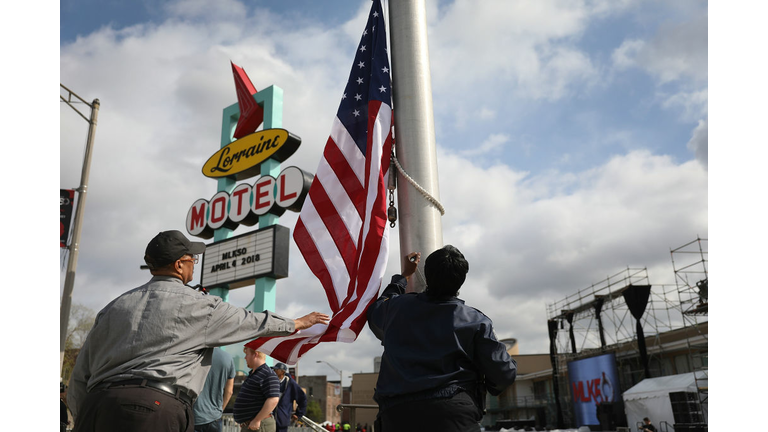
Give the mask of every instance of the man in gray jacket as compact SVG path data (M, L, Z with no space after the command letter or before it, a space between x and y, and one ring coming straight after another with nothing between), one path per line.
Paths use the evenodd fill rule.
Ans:
M318 323L327 323L330 316L316 312L294 320L267 311L256 313L225 303L221 298L203 294L186 285L193 277L194 265L205 248L205 243L189 241L180 231L166 231L158 234L147 246L144 258L153 276L149 282L118 297L101 310L78 356L73 372L67 401L75 419L75 431L177 431L192 432L194 428L193 401L202 390L211 362L213 348L262 337L288 335Z

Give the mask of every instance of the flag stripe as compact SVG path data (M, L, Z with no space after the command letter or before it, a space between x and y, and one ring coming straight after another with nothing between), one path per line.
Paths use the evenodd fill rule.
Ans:
M337 146L358 179L359 184L363 185L365 182L365 172L366 158L360 151L355 141L351 136L349 132L339 120L335 117L331 132L330 137Z
M364 218L364 202L361 198L365 192L363 187L359 180L356 173L350 165L339 148L330 137L324 152L324 157L327 163L321 166L318 170L318 176L322 168L327 168L332 171L339 182L342 188L338 190L339 194L344 194L349 201L354 204L351 208L357 210L359 220ZM340 209L345 209L347 206L336 206Z
M305 258L313 273L327 271L330 277L330 285L325 284L329 281L321 279L327 296L333 296L340 309L345 292L339 292L337 287L342 286L346 288L350 280L350 276L343 258L336 247L331 235L327 232L326 227L315 210L312 202L309 197L305 202L300 219L303 223L312 245L307 244L311 252L317 251L321 260L309 260ZM294 232L294 237L303 255L305 254L300 245L306 240L297 238Z
M294 230L294 238L303 255L306 262L313 273L320 281L326 292L326 293L332 313L336 313L339 309L339 301L333 289L334 284L328 268L323 265L323 258L318 249L315 242L312 241L312 237L308 232L301 218L299 218Z
M358 205L352 200L352 196L345 193L345 189L334 171L328 164L327 160L324 157L321 162L316 175L316 179L320 182L328 197L333 204L334 209L345 224L345 229L350 233L350 237L357 248L357 238L351 236L351 233L355 233L359 231L362 225L364 207L360 207L363 211L357 211ZM364 199L364 189L360 188L359 195L355 199Z
M316 209L311 194L306 200L300 217L317 250L322 258L322 261L317 262L319 268L327 268L334 286L346 286L349 282L350 278L344 258L340 253L332 236ZM318 182L316 187L321 187Z
M328 233L333 240L335 245L345 264L348 274L352 275L354 271L354 261L353 259L357 252L357 248L353 241L347 228L327 194L322 186L322 179L317 187L312 188L310 192L310 197L320 219L325 224Z

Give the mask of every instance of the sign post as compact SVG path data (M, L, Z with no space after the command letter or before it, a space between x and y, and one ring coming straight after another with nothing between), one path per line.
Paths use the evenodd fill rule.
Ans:
M263 107L264 115L264 129L274 129L282 127L282 120L283 90L279 87L273 85L253 95L254 100ZM274 278L264 277L256 279L255 286L254 300L251 305L251 310L258 312L265 310L274 311L276 298L275 288L276 282ZM234 130L240 115L239 103L235 103L224 109L222 126L221 147L225 147L232 143ZM261 163L261 175L276 178L280 172L280 163L271 158ZM224 192L231 193L235 186L235 179L228 177L218 178L218 192ZM263 228L275 224L279 221L279 217L271 213L259 216L259 227ZM214 241L217 242L231 237L233 229L223 227L214 231ZM229 292L227 287L219 287L210 289L211 294L217 295L227 302Z
M255 312L274 311L276 304L276 279L288 277L288 256L290 241L290 229L277 224L280 216L287 210L300 211L314 176L296 167L288 167L281 172L281 164L298 149L301 139L282 128L283 89L273 85L258 93L243 69L232 63L238 102L223 109L220 149L211 156L202 168L203 175L217 180L217 193L209 200L200 197L188 210L186 222L187 231L194 236L215 240L207 247L203 257L201 284L209 293L229 301L229 290L254 285L254 298L246 308ZM257 223L260 229L233 238L233 232L240 224L251 226ZM227 347L239 365L241 345ZM235 183L255 176L259 178L253 183ZM263 130L256 130L263 122Z
M283 90L273 85L253 96L264 108L264 129L278 128L282 128ZM275 311L276 303L276 280L271 277L262 277L256 279L254 297L252 304L252 310L259 312L265 310ZM261 175L266 176L277 177L280 170L280 163L272 159L269 159L261 165ZM259 217L259 227L262 228L273 225L278 223L279 217L271 213L268 213Z
M88 103L61 84L62 88L69 92L70 97L66 99L60 95L61 100L69 105L89 123L89 127L80 185L78 189L78 197L74 220L74 225L72 229L72 240L69 246L69 257L67 265L65 280L60 309L60 373L63 366L67 333L76 271L79 253L79 245L82 225L83 215L87 194L90 167L100 104L99 99L94 99L92 103ZM91 108L90 119L86 117L70 103L71 96L74 96Z

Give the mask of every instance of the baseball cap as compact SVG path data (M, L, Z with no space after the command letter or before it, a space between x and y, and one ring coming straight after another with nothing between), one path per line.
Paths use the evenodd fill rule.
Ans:
M207 245L201 242L190 242L179 230L162 231L151 240L147 246L144 259L150 269L157 269L172 263L185 255L195 255L203 253Z
M287 367L284 363L278 362L271 368L273 369L277 369L285 371L287 371Z

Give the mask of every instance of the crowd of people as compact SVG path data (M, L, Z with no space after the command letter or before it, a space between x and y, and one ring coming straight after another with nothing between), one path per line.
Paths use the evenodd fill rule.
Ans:
M231 357L218 347L263 337L284 336L329 321L329 315L317 311L293 320L268 311L257 313L230 304L187 285L193 279L194 267L206 244L190 241L180 231L163 231L148 243L143 259L153 276L148 282L117 297L98 313L94 324L77 357L68 388L62 384L62 430L69 422L67 407L71 414L75 432L115 431L216 432L222 429L221 415L233 393L234 366ZM428 255L424 267L427 289L422 293L406 293L408 284L422 257L416 251L403 257L402 274L397 274L367 312L368 326L385 347L374 397L380 408L373 427L357 424L355 432L444 430L449 431L479 431L486 391L496 396L516 380L516 362L496 338L491 320L478 310L465 304L458 296L470 267L460 250L448 245ZM235 399L233 416L243 431L283 432L306 412L307 397L281 362L268 368L265 354L244 346L245 360L251 371ZM346 432L352 430L350 423L325 425L329 432Z
M346 422L337 422L335 423L327 422L323 426L327 431L332 432L347 432L352 431L351 425ZM368 424L361 425L363 424L358 423L353 431L358 432L369 432L370 428Z

